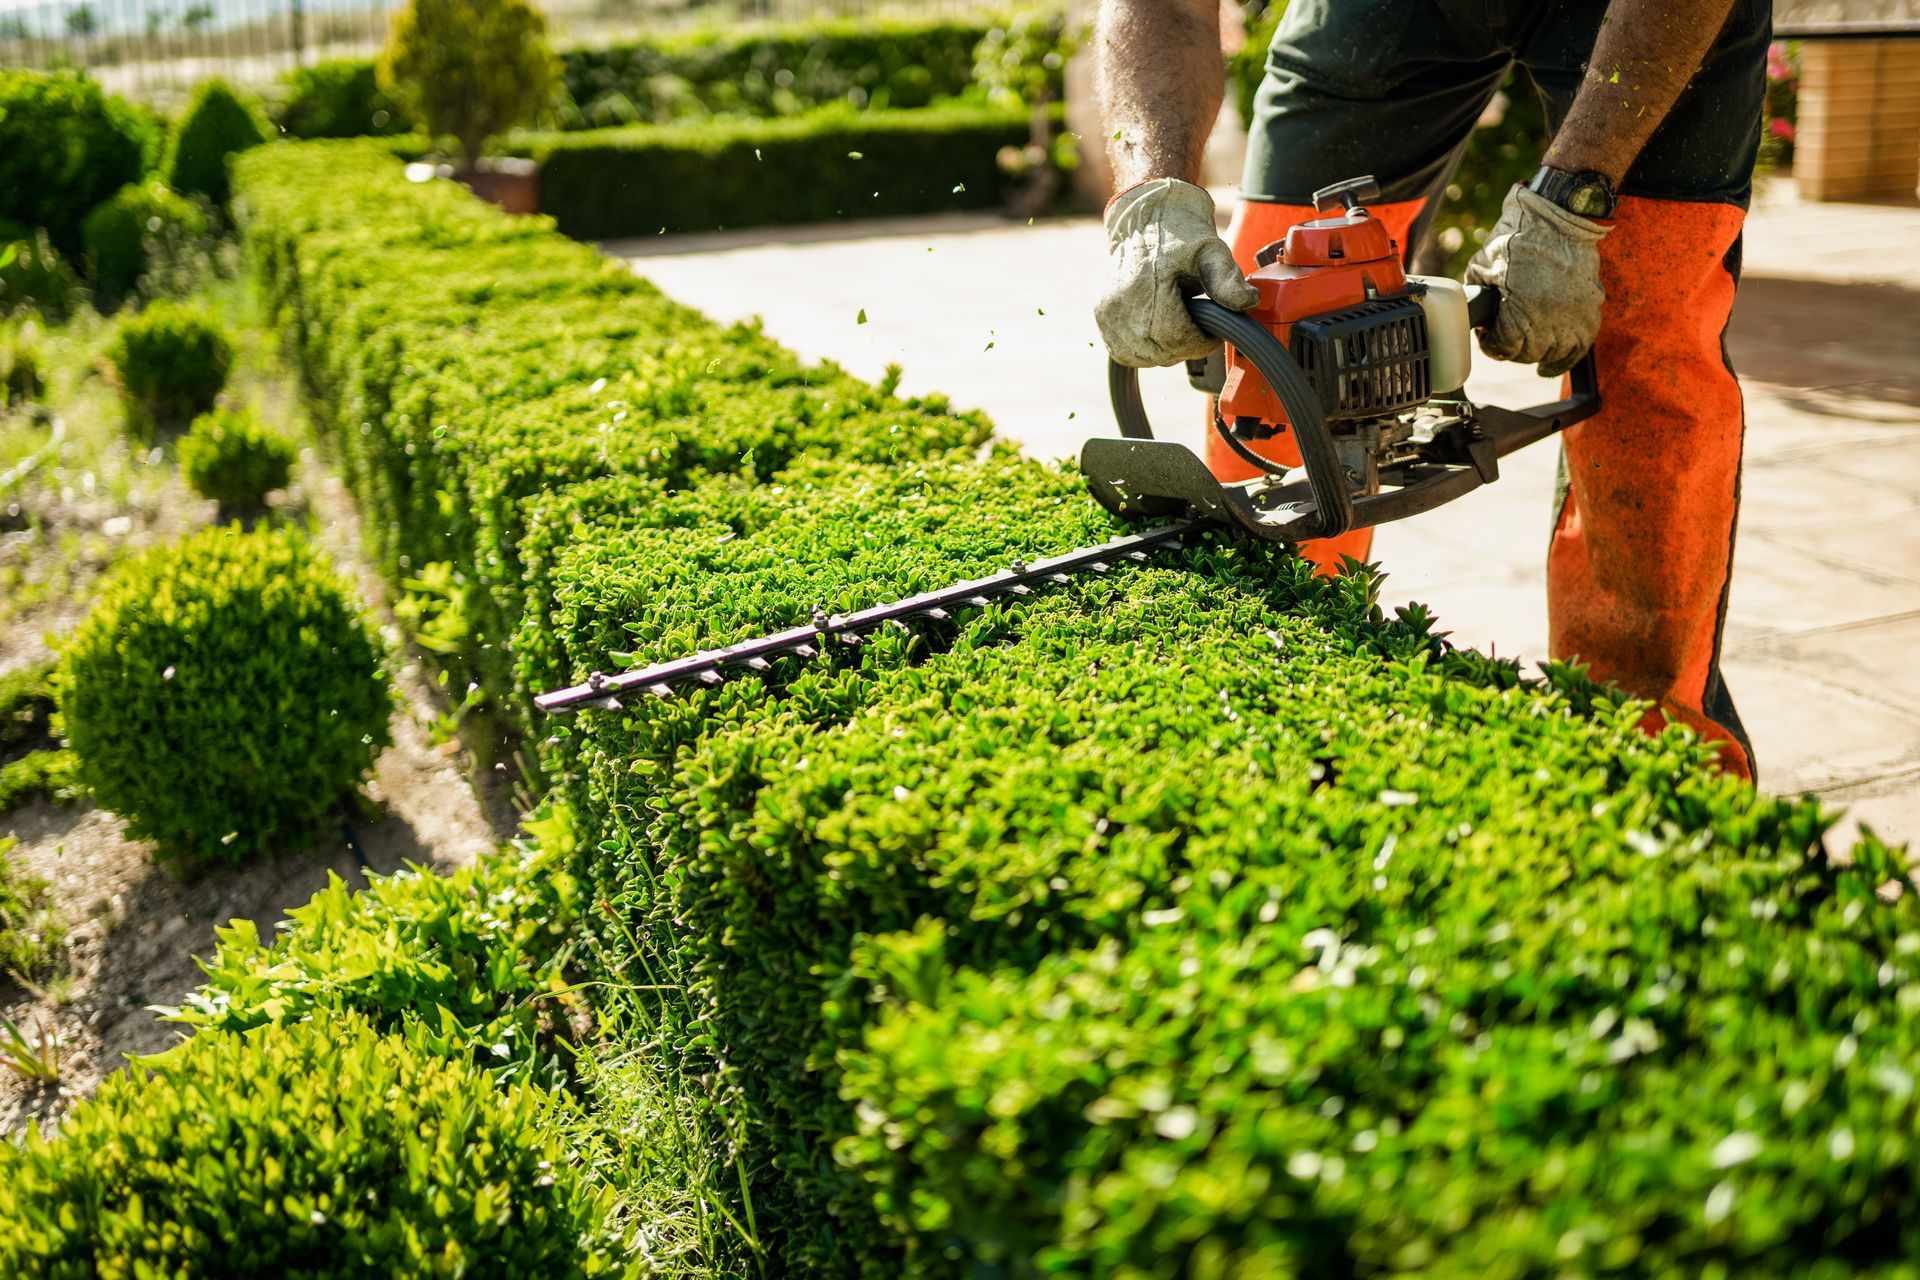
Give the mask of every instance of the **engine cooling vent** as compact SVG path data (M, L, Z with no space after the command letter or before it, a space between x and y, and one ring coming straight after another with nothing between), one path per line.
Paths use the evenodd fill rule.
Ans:
M1328 419L1370 418L1390 414L1424 403L1430 396L1430 352L1425 310L1415 298L1372 300L1357 306L1297 321L1292 329L1290 350L1318 394Z

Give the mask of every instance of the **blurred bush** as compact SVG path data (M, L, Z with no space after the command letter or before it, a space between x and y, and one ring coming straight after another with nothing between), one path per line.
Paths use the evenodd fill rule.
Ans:
M220 326L197 309L163 300L124 320L107 351L128 413L128 426L138 438L150 438L160 431L179 428L212 408L225 383L232 361L232 346Z
M104 807L124 817L130 836L154 841L157 858L233 863L308 840L367 773L390 737L388 720L393 705L380 638L349 585L305 536L290 530L243 531L231 525L209 529L121 564L111 574L87 620L65 645L57 685L61 729L77 758L78 780Z
M63 323L81 301L80 281L77 274L54 245L47 231L38 229L9 240L0 235L0 318L35 310L50 323Z
M31 325L25 325L9 334L0 343L0 407L11 408L37 403L45 394L46 385L36 333ZM5 742L5 726L0 724L0 742Z
M89 210L123 186L140 179L157 153L160 135L152 118L118 98L104 94L96 83L77 72L42 73L22 70L0 70L0 219L45 231L63 255L76 255L82 250L82 221Z
M190 487L203 497L217 500L223 513L245 514L263 511L267 494L287 486L298 451L289 439L266 428L251 410L218 409L195 418L188 433L179 440L177 451L182 472Z
M287 90L276 112L277 124L288 136L305 139L403 135L412 131L413 124L399 104L379 88L374 61L369 60L337 59L295 69L283 77Z
M167 184L182 194L203 196L215 207L224 210L230 202L231 184L228 168L229 156L265 142L271 134L254 103L241 97L232 87L216 79L199 85L169 142L163 170Z
M158 265L186 268L194 258L205 257L205 241L210 229L207 215L201 206L156 182L128 185L90 212L84 223L85 254L98 305L108 308L137 293L160 291L146 287L150 269Z
M1769 46L1767 64L1767 85L1764 111L1765 123L1760 145L1759 164L1763 168L1786 169L1791 167L1797 136L1797 105L1799 77L1799 42L1775 42Z

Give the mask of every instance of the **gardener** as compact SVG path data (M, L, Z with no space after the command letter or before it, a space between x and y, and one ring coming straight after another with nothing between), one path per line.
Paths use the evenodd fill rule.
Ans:
M1560 374L1593 348L1606 408L1564 434L1564 488L1548 553L1551 652L1658 704L1649 727L1669 716L1719 741L1727 770L1751 778L1751 750L1719 672L1744 427L1741 393L1722 346L1740 265L1740 237L1758 142L1771 14L1766 0L1292 0L1273 40L1251 127L1243 196L1225 242L1217 234L1212 200L1195 182L1224 88L1216 0L1102 0L1095 68L1118 192L1106 211L1112 274L1096 315L1115 360L1141 368L1204 356L1215 344L1192 325L1180 297L1199 289L1231 308L1252 306L1254 253L1313 215L1311 192L1360 173L1377 175L1383 196L1370 207L1405 248L1416 246L1477 120L1517 61L1543 93L1555 131L1542 168L1526 187L1514 187L1467 280L1501 287L1504 305L1481 343L1487 354ZM1326 572L1347 555L1367 558L1371 529L1306 548ZM1209 435L1209 462L1221 478L1246 479L1250 471ZM1282 462L1298 463L1285 437L1261 446Z

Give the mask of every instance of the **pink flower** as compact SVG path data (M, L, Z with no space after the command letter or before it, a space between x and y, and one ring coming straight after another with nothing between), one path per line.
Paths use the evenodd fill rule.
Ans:
M1775 117L1768 122L1768 129L1776 137L1791 144L1795 139L1795 125L1791 120Z
M1795 69L1786 54L1785 46L1776 42L1769 47L1767 58L1767 76L1771 82L1780 82L1792 79L1795 74Z

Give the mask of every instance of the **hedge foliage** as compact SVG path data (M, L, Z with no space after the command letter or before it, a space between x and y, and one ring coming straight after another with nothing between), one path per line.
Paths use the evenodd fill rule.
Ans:
M797 115L834 103L859 108L919 108L962 93L971 85L975 48L994 26L984 19L842 19L757 29L716 29L603 48L574 50L564 54L566 105L560 113L564 128L591 128L640 123L662 123L718 115L769 117Z
M608 46L560 51L563 85L554 117L562 129L594 129L642 123L665 124L719 115L769 117L803 114L837 102L860 108L917 108L965 92L971 82L975 46L994 28L985 20L887 19L829 21L756 28L711 29ZM304 139L404 134L414 127L398 104L379 89L373 62L345 59L289 71L277 119L289 137Z
M842 105L791 118L710 121L522 137L511 148L540 160L540 205L568 235L588 239L920 213L997 206L1006 182L996 159L1002 148L1026 145L1032 124L1024 107L967 104L898 111L858 111Z
M446 875L415 867L375 881L355 893L336 875L306 905L291 910L280 937L262 942L252 921L237 919L219 930L215 957L203 963L207 981L167 1016L197 1029L230 1032L298 1022L327 1011L362 1015L383 1032L399 1033L433 1053L469 1057L511 1079L542 1062L545 1007L560 1007L560 965L577 906L564 851L508 849Z
M798 458L840 454L871 461L909 460L980 442L988 430L977 416L950 414L943 402L904 401L827 366L806 366L749 326L716 327L593 251L555 235L545 218L505 219L450 183L410 184L379 143L323 142L250 153L239 162L248 201L246 248L291 326L297 353L316 396L316 423L332 438L360 499L389 518L368 523L371 550L395 582L440 565L470 612L471 656L492 688L515 687L514 663L501 645L522 615L526 590L519 553L534 501L555 520L557 496L586 480L619 475L645 487L678 488L701 476L742 472L765 480Z
M290 530L243 531L233 525L210 528L115 566L88 617L64 645L56 685L61 729L77 759L78 780L106 808L124 817L133 838L154 840L156 856L195 862L237 862L308 839L366 775L389 738L393 699L384 672L383 643L359 605L355 591L303 534Z
M160 138L153 121L121 99L103 93L98 84L75 70L47 73L0 68L0 220L45 230L62 254L76 257L82 250L82 220L91 209L126 184L138 181L155 160Z
M1890 853L1868 839L1845 866L1821 858L1818 805L1763 797L1711 772L1712 752L1680 730L1643 737L1638 712L1567 668L1525 683L1513 665L1451 650L1418 608L1383 618L1367 572L1328 582L1277 550L1208 539L1156 560L672 701L525 725L581 824L577 863L599 924L587 950L603 981L661 993L650 1040L717 1137L687 1163L739 1169L740 1270L756 1248L781 1272L814 1275L1089 1275L1901 1273L1917 1246L1902 1208L1914 1178L1913 1022L1920 899ZM316 145L244 158L250 248L287 318L365 509L396 512L384 554L395 576L429 562L473 584L472 664L510 664L523 691L885 598L1114 531L1069 473L976 449L980 424L909 407L830 370L804 371L750 330L719 331L526 219L511 223L436 184L409 186L368 150Z
M587 1188L546 1121L554 1104L531 1084L505 1088L472 1065L426 1055L356 1017L320 1015L305 1023L233 1035L206 1035L105 1081L96 1097L76 1105L52 1140L30 1129L24 1142L0 1145L0 1273L60 1280L68 1277L188 1275L578 1277L629 1274L607 1229L605 1198Z

